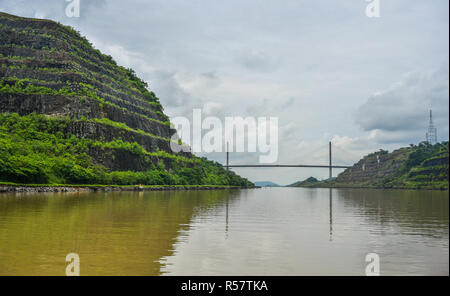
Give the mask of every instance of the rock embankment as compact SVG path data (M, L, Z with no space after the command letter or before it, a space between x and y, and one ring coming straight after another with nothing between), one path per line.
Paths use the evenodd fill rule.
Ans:
M380 184L387 179L393 178L405 164L411 151L409 148L401 148L390 153L383 151L376 152L366 156L353 166L339 175L335 181L338 184L349 184L372 185L376 185Z
M449 161L448 142L438 143L433 145L423 142L416 146L404 147L389 153L383 150L370 154L362 159L352 167L346 170L338 176L332 186L337 187L388 188L427 189L433 189L448 190L448 179Z
M12 192L35 193L46 193L69 192L85 192L108 191L168 191L191 190L213 190L236 189L245 189L245 187L216 186L157 186L151 187L129 186L22 186L4 185L0 185L0 193Z

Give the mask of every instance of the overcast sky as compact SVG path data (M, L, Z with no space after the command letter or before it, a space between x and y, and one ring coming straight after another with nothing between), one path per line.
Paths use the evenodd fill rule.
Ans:
M380 0L380 18L367 18L365 11L368 4L365 0L160 0L81 0L81 18L68 18L65 13L66 0L0 0L0 11L28 17L48 18L73 26L91 41L97 49L113 56L120 65L134 68L140 77L146 80L161 100L168 116L192 116L192 108L202 108L205 115L226 116L275 116L279 118L279 164L327 164L327 142L332 140L335 147L335 164L352 164L365 154L381 149L391 150L424 140L428 122L428 110L432 105L439 141L448 140L449 109L449 6L449 0ZM325 169L240 169L236 172L254 181L265 180L286 184L312 176L325 178L329 172ZM232 153L231 163L256 163L258 155ZM208 154L207 157L224 163L224 154Z

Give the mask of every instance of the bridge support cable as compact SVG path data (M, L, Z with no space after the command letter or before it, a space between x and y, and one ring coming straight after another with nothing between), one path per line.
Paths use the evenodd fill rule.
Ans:
M226 166L227 170L229 170L229 166L230 168L229 163L229 144L227 141L226 150Z
M332 179L332 143L330 140L329 145L329 181L331 185Z

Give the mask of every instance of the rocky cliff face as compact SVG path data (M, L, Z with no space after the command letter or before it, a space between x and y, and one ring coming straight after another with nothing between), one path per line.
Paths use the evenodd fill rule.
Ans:
M427 159L421 163L421 165L410 170L403 182L407 184L414 185L418 185L424 187L434 184L443 188L443 189L448 188L449 174L449 156L448 145L447 145Z
M437 189L448 189L449 176L448 172L449 168L449 161L448 142L446 143L439 143L433 146L425 143L421 143L417 146L405 147L392 152L382 151L370 154L362 159L352 167L346 170L337 177L334 185L343 187L348 186L388 188Z
M395 177L397 175L408 159L409 153L411 153L408 148L403 148L389 153L383 151L377 152L369 155L360 160L359 162L339 175L335 181L337 183L370 185L381 184L386 179Z
M27 143L28 136L17 130L22 121L43 124L44 118L29 119L30 114L43 114L47 119L45 128L36 129L36 133L45 130L44 139L58 131L57 140L66 143L68 139L74 137L81 140L90 140L84 150L75 153L86 153L88 157L73 160L75 164L87 169L105 169L107 174L116 171L142 171L163 169L178 176L182 169L195 169L200 172L203 182L236 183L249 184L249 182L230 173L205 160L198 159L188 152L174 153L170 148L171 143L176 146L178 142L171 142L171 136L175 134L159 100L154 93L148 90L147 84L137 77L133 71L117 65L113 59L94 49L88 41L71 28L49 20L29 19L0 13L0 112L4 114L18 113L19 117L4 117L4 122L9 122L8 126L2 125L0 131L6 145L14 136ZM3 170L0 166L0 179L16 179L7 177L15 173L13 169L16 157L23 158L27 155L31 155L29 161L34 161L33 150L24 154L17 154L11 149L4 149L0 154L0 165L3 157ZM57 158L65 153L55 148L47 147L49 153ZM55 121L59 122L57 131L53 131L49 126L55 126ZM217 174L221 175L220 181L214 178ZM133 147L122 142L133 143ZM137 146L140 153L133 151Z

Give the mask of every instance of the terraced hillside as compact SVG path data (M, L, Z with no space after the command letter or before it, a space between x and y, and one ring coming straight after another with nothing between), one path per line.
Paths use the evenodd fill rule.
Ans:
M416 145L412 145L390 152L382 150L370 154L364 157L352 166L340 174L330 183L328 179L320 181L312 177L305 180L293 183L288 187L312 187L371 188L425 189L448 190L449 186L449 142L444 142L431 145L425 142Z
M0 13L0 181L28 183L91 184L192 184L252 186L250 182L226 170L220 165L207 160L198 158L187 152L174 153L169 146L182 144L171 140L171 136L175 134L159 100L154 93L148 90L148 85L136 76L133 70L118 66L112 58L93 48L89 41L71 28L49 20L31 19Z
M448 189L449 181L449 147L448 142L445 142L432 145L423 142L418 145L412 145L408 147L401 148L390 153L386 151L380 151L366 156L352 167L346 170L337 177L333 185L339 187L361 187L394 188L429 189Z
M393 181L394 186L397 183L403 184L408 187L448 189L449 181L449 146L448 143L442 146L438 151L433 153L428 157L418 166L413 167L407 174Z

